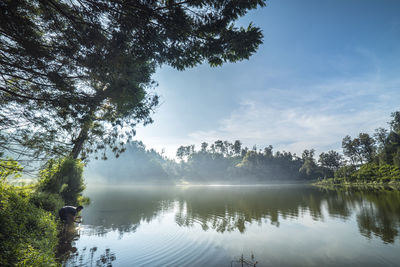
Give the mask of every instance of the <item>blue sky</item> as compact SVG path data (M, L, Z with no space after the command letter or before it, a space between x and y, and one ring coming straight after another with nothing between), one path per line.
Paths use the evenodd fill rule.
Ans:
M202 141L213 142L218 139L234 141L238 139L251 148L255 143L259 149L272 144L275 150L285 150L299 154L305 149L315 148L318 153L332 149L341 152L341 140L347 134L354 136L361 132L373 133L375 128L386 127L392 112L400 109L400 1L379 0L269 0L266 7L253 11L238 21L238 25L247 25L252 22L263 30L264 43L249 60L214 68L204 65L181 72L164 66L153 77L159 84L155 91L161 96L162 104L157 108L152 125L138 128L136 139L143 141L148 148L164 149L167 156L174 157L177 148L181 145L195 144L198 149Z

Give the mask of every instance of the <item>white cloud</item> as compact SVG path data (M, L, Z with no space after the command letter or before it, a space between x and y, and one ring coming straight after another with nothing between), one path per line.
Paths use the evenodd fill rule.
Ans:
M347 134L354 136L361 132L373 133L373 130L379 127L387 127L386 122L390 120L390 113L400 109L399 103L400 97L399 89L400 85L400 80L382 76L380 73L374 72L367 76L342 80L329 81L323 84L315 84L311 86L296 86L285 88L268 88L260 90L249 89L244 91L239 104L232 106L229 115L219 119L208 128L204 128L208 123L201 124L203 128L198 127L194 130L183 129L182 125L190 124L190 121L182 121L177 118L171 120L170 116L166 116L166 110L161 113L165 115L158 123L138 130L138 139L143 141L149 148L153 148L160 152L164 149L167 157L174 158L177 148L181 145L195 144L198 149L201 142L213 142L219 139L233 141L238 139L251 148L255 143L259 149L272 144L276 150L285 150L299 154L305 149L314 148L318 153L332 149L341 151L341 140ZM200 112L194 112L191 120L196 121L201 120Z
M376 77L362 81L338 81L323 85L315 86L307 89L287 90L273 88L260 92L253 92L244 99L236 109L232 111L229 117L221 120L217 129L207 131L201 130L190 133L191 142L198 144L203 141L213 142L218 139L231 140L239 139L243 141L245 145L250 146L257 144L260 148L272 144L276 149L299 153L308 148L315 148L319 153L330 149L341 150L341 139L348 134L353 136L361 132L372 133L375 128L384 127L389 119L390 113L398 109L398 102L399 95L396 91L384 90L384 88L400 86L400 82L382 83Z

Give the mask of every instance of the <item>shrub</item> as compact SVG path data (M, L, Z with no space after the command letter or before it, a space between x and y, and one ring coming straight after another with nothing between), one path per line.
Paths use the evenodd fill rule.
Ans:
M349 165L351 166L344 166L340 168L334 173L334 177L337 178L343 178L347 180L352 180L352 174L356 171L355 166Z
M18 162L11 159L12 158L8 158L6 159L0 159L0 181L5 181L8 177L12 176L16 177L20 177L21 175L22 168Z
M32 193L30 200L36 207L43 209L52 213L52 214L57 216L57 214L58 210L62 208L64 206L64 202L60 195L52 193L36 191L36 192Z
M392 165L385 164L380 166L378 171L379 171L378 175L382 177L390 180L396 180L400 179L400 168L396 166Z
M45 168L40 172L39 187L40 191L49 193L54 194L60 194L65 203L71 205L75 205L79 204L78 199L85 188L83 177L83 163L79 160L68 157L64 158L55 160L50 160L45 166Z
M367 182L370 181L375 180L380 177L379 172L379 167L377 164L373 163L368 163L363 165L362 165L358 171L354 173L354 177L358 180L362 180Z
M23 190L18 190L14 187L0 181L0 201L1 205L0 212L0 266L57 266L55 258L55 250L58 241L57 236L57 226L55 222L54 216L50 213L38 208L29 201L29 196L27 192Z

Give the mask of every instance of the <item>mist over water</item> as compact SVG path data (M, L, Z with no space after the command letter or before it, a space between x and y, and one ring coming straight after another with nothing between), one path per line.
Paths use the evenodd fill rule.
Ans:
M323 175L333 175L331 170L327 169L311 170L307 167L303 167L305 160L289 152L276 151L274 155L272 146L265 147L263 153L255 148L251 151L246 147L241 149L241 143L238 139L234 143L218 140L207 150L207 143L202 143L202 150L196 151L194 145L180 147L176 154L181 156L177 160L169 159L153 149L148 149L141 141L135 141L127 145L127 151L116 158L110 153L106 154L107 161L92 159L85 170L85 179L90 183L96 183L126 185L146 185L150 184L161 185L242 185L306 183L313 181ZM305 150L306 155L313 155L313 151Z
M86 194L91 198L92 204L83 210L83 221L78 231L79 236L70 245L76 249L66 262L66 266L105 266L109 264L116 266L229 266L242 255L249 260L252 254L258 262L257 266L395 266L400 260L398 252L400 248L400 193L395 191L327 191L303 185L235 186L95 186L89 185Z

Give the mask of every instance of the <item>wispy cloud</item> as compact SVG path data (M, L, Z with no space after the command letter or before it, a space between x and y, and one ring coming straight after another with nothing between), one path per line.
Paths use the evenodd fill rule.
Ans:
M336 81L307 88L295 89L282 89L272 88L258 92L254 92L246 96L228 118L221 120L217 129L206 131L194 131L189 136L193 143L199 143L203 141L211 142L220 139L234 140L239 139L249 146L256 144L261 147L271 144L277 149L300 153L303 149L314 148L319 152L331 149L340 150L341 139L347 134L354 135L360 132L367 132L372 133L375 128L385 126L391 112L398 108L398 100L399 94L395 91L383 89L388 88L400 87L400 81L383 82L375 77L359 81Z

